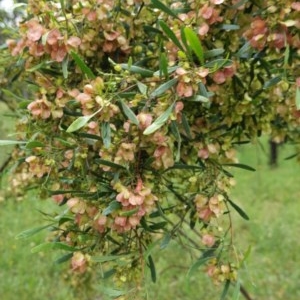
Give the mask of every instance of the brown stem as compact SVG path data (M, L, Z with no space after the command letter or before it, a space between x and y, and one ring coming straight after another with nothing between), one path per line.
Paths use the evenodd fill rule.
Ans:
M0 168L0 174L3 172L8 165L9 163L12 159L12 155L9 155L9 156L3 163Z

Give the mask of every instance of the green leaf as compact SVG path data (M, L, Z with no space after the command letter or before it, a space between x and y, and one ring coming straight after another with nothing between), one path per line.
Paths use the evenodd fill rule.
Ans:
M224 287L224 288L221 295L220 300L225 300L226 298L226 296L228 292L230 285L231 281L230 283L230 280L226 280Z
M184 49L183 47L174 33L168 26L164 21L160 20L159 23L160 26L163 31L166 35L180 50L184 51Z
M108 122L103 122L101 125L101 135L103 142L105 148L109 148L111 143L111 132L110 123Z
M296 106L297 110L300 110L300 87L297 87L296 92Z
M144 135L148 135L153 133L164 125L167 121L172 112L175 105L175 103L173 103L168 109L153 122L150 126L145 129L143 133Z
M236 57L241 58L247 58L251 56L251 52L253 51L251 47L251 45L249 41L247 41L239 50L235 55Z
M151 229L151 231L159 230L164 228L168 223L166 221L162 221L162 222L155 223L149 226L149 229Z
M36 234L41 231L52 226L55 223L51 223L43 226L30 229L24 231L18 234L15 238L18 239L25 239Z
M264 83L263 89L267 89L273 86L274 86L282 80L282 76L277 76L273 78Z
M172 134L173 134L177 141L177 151L175 160L177 163L180 159L181 151L181 145L182 141L181 136L179 131L177 122L175 121L171 121L171 125L170 126Z
M189 125L188 120L185 114L183 112L182 117L182 124L185 131L186 135L189 139L192 139L190 126Z
M110 202L109 206L103 210L102 215L105 215L106 216L117 210L118 210L122 207L121 203L115 200L111 201L113 202Z
M68 56L67 56L63 59L62 64L62 70L63 76L66 80L68 77Z
M199 38L197 35L191 28L187 27L183 29L188 43L197 57L201 64L204 64L204 55L202 46Z
M214 57L219 56L223 54L225 50L222 48L217 48L215 49L214 49L207 51L204 52L204 57L205 59Z
M118 214L121 216L125 216L128 217L134 214L139 211L139 207L135 208L131 210L126 211L122 211Z
M153 71L133 65L124 64L120 64L121 68L125 70L129 70L132 73L136 73L142 75L140 76L148 77L152 77L153 75Z
M117 260L125 256L121 255L105 255L107 256L94 257L90 258L92 259L92 261L100 263L104 263L105 262Z
M221 24L219 27L220 29L228 31L236 30L240 29L240 26L236 24Z
M176 84L178 81L177 77L172 79L166 82L161 85L150 94L150 97L153 98L157 97L161 95Z
M226 67L232 65L233 61L229 59L217 59L212 61L211 61L205 64L204 67L210 68L214 68L214 72L215 71L223 67Z
M103 165L118 169L127 169L123 166L110 161L102 159L96 159L95 162L101 165Z
M60 264L65 262L71 259L73 255L73 253L70 253L66 254L60 257L56 260L55 261L54 263L56 264Z
M20 141L6 140L0 140L0 146L15 145L25 144L28 143L24 141Z
M160 63L159 62L160 72L160 76L161 78L163 74L167 79L169 78L168 65L168 60L166 55L164 52L160 54L160 59L159 57Z
M42 251L47 251L57 249L68 251L72 251L73 252L77 250L76 248L60 242L47 242L42 244L41 244L31 249L32 254L33 253L36 253Z
M1 89L1 90L5 95L13 98L20 101L26 101L27 103L28 99L21 97L15 94L9 90L5 89ZM31 101L30 102L31 104Z
M235 288L234 288L232 300L239 300L240 296L240 287L241 285L239 280L238 279L235 285Z
M231 205L239 214L240 216L246 220L249 220L250 219L246 213L236 204L233 202L228 198L227 199L227 200Z
M139 121L136 116L134 112L120 99L119 102L121 103L122 109L124 113L132 123L138 126L139 126Z
M257 170L252 167L244 164L236 163L229 163L227 164L223 164L223 166L234 167L244 169L250 171L255 171Z
M174 11L173 11L168 7L160 1L158 0L151 0L152 4L154 7L159 9L167 14L176 18L177 20L178 18L178 17Z
M45 146L44 144L38 141L31 141L27 143L25 148L28 149L40 148L41 146L41 148Z
M119 297L123 295L125 295L129 292L128 291L124 291L111 288L106 287L102 287L102 289L104 293L105 294L110 297L113 297L114 299Z
M142 82L138 81L137 84L139 90L141 94L146 96L147 95L147 91L148 89L147 85L143 84Z
M149 255L148 258L148 263L149 263L148 265L150 269L152 282L154 282L155 284L156 280L156 271L154 262L151 255Z
M78 118L74 121L72 123L67 129L66 131L70 133L74 132L80 129L85 126L94 115L91 115L87 116L82 116Z
M167 247L171 240L172 236L173 235L169 232L167 233L166 233L160 245L160 249L163 249Z
M204 252L203 253L199 259L191 266L188 272L187 276L190 277L192 273L196 270L207 261L213 257L214 257L214 254L217 249L219 245L220 244L214 244L216 245L211 248L210 248Z
M76 64L87 77L91 79L95 79L96 77L92 71L85 63L77 53L73 51L70 52L70 53Z

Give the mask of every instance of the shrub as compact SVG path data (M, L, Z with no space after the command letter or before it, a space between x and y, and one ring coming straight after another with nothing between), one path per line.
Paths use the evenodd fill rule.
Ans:
M116 1L111 0L61 1L28 1L28 17L19 24L20 39L6 41L12 56L16 56L23 67L22 79L27 81L32 97L18 103L22 114L17 129L19 136L18 145L13 154L18 163L11 181L13 191L22 194L30 187L36 187L43 198L51 196L56 203L67 208L50 223L54 237L52 242L39 245L34 251L52 248L63 249L70 252L64 259L71 259L72 271L82 274L101 263L105 276L113 276L117 288L127 283L139 289L143 284L145 267L149 265L153 281L157 278L151 253L155 246L166 248L171 239L185 239L185 243L196 248L198 259L192 267L191 271L204 264L206 272L215 283L236 281L238 269L243 259L237 255L233 247L231 214L232 208L247 220L247 215L230 197L229 192L234 183L230 168L237 167L253 171L251 167L238 162L235 149L237 145L253 141L263 133L270 134L276 142L298 139L300 95L299 54L299 2L267 1L180 1L138 0Z

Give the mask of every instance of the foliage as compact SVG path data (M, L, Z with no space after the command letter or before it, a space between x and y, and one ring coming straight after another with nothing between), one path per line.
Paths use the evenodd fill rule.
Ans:
M145 267L150 267L152 279L156 280L155 260L151 257L156 245L164 249L172 239L184 240L198 258L192 268L192 272L205 263L205 270L215 283L236 281L240 262L233 246L231 214L232 209L248 220L248 215L230 198L229 191L234 182L230 169L236 167L252 171L251 167L238 163L235 153L235 145L256 139L262 132L271 134L274 140L298 139L299 71L296 67L299 62L299 2L261 1L144 1L60 1L28 1L28 18L20 24L20 39L7 41L11 54L22 69L22 75L34 94L33 98L20 102L20 111L23 116L17 127L19 145L13 154L17 164L11 183L13 190L21 195L28 187L38 188L42 197L51 197L61 206L66 206L66 210L52 218L53 245L43 244L40 249L56 248L69 250L73 272L84 273L99 263L103 269L103 277L113 276L116 289L111 294L123 297L122 287L127 284L130 299L143 287Z

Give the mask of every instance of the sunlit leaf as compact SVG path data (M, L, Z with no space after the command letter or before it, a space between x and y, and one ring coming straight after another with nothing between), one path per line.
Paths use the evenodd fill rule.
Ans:
M67 129L66 131L71 133L76 131L80 129L86 125L93 116L94 115L89 115L91 116L82 116L78 118L74 121L72 123Z
M148 135L153 133L160 128L166 123L174 108L175 104L174 102L168 109L153 122L150 126L145 129L143 133L144 135Z
M296 106L297 110L300 110L300 87L297 87L296 92Z
M165 76L168 80L169 75L168 68L168 61L167 57L165 53L161 53L159 60L160 58L160 65L159 63L160 71L160 77Z
M5 140L0 140L0 146L14 145L25 144L28 142L21 141Z
M204 64L204 55L202 46L199 38L197 35L191 28L187 27L183 29L188 43L197 57L201 64Z

